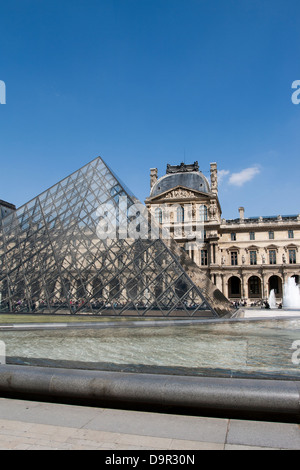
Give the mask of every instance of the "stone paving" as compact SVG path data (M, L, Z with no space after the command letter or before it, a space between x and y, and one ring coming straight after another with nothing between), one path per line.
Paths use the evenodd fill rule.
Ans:
M283 449L300 450L300 428L298 424L277 423L218 418L212 418L103 408L47 403L0 398L0 450L128 450L160 450L164 451L181 450L186 451L209 450L273 450Z

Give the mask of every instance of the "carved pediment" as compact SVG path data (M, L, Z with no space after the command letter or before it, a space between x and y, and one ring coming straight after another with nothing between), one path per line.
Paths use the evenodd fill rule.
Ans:
M226 249L227 253L229 253L233 251L235 251L240 252L240 248L237 246L230 246L227 250Z
M266 252L269 250L276 250L278 253L278 246L277 246L273 244L271 244L264 248Z
M286 252L291 249L295 249L298 253L298 246L295 244L291 243L291 244L285 246L284 249Z
M192 199L196 199L203 198L204 195L207 200L208 195L203 193L199 191L192 190L188 188L177 186L177 187L167 191L152 199L156 201L161 200L171 200Z
M183 199L191 198L195 197L195 193L193 191L180 188L176 189L175 189L166 194L165 197L167 199L172 199L185 198Z
M259 247L255 245L252 245L248 247L244 250L248 253L250 251L258 251L259 249Z

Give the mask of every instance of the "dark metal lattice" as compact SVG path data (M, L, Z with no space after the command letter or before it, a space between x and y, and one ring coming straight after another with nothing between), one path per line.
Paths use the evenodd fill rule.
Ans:
M124 238L100 239L97 234L97 226L99 222L99 206L119 210L120 197L126 197L129 209L137 201L99 156L94 160L3 219L1 223L0 238L0 312L80 313L89 313L105 315L206 316L216 316L215 312L204 297L200 289L190 279L175 256L161 239ZM118 215L134 221L134 217L129 217L127 213Z

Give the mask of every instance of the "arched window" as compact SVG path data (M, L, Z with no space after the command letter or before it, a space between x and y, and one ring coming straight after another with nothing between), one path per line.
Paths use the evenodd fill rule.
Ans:
M274 290L276 295L279 297L282 295L282 281L280 277L276 275L272 275L269 279L268 283L269 285L269 295L273 289Z
M155 210L155 218L156 222L159 222L157 223L162 224L162 209L157 207Z
M261 281L259 277L257 276L251 276L248 281L248 293L249 297L253 298L257 297L261 297Z
M177 222L182 223L184 222L184 207L180 206L177 209Z
M241 298L241 281L237 276L233 276L229 278L228 283L228 293L230 298Z
M201 204L199 210L199 214L200 220L201 222L209 220L208 219L208 211L207 206L202 204L202 206Z

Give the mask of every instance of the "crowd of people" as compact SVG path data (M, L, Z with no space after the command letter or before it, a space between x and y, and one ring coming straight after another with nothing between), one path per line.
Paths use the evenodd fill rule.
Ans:
M258 300L258 301L250 303L249 307L253 307L269 309L271 308L268 300ZM231 302L233 307L237 309L243 307L247 307L248 305L246 300L240 300L238 301L233 301ZM278 309L282 309L282 303L279 303L277 306Z
M110 309L119 310L129 305L137 309L146 309L147 307L151 307L151 309L166 310L173 308L177 310L196 310L199 306L199 304L185 301L178 303L174 306L172 302L167 305L159 305L154 302L133 301L123 302L114 300L110 301L106 301L98 299L90 300L86 301L83 297L77 300L73 299L68 301L64 299L53 299L48 303L45 299L34 300L29 304L28 300L24 298L14 302L10 306L10 302L2 302L0 309L3 312L11 311L14 313L42 313L46 310L56 311L61 309L66 311L71 311L72 314L86 308L87 311L97 312L103 309Z

